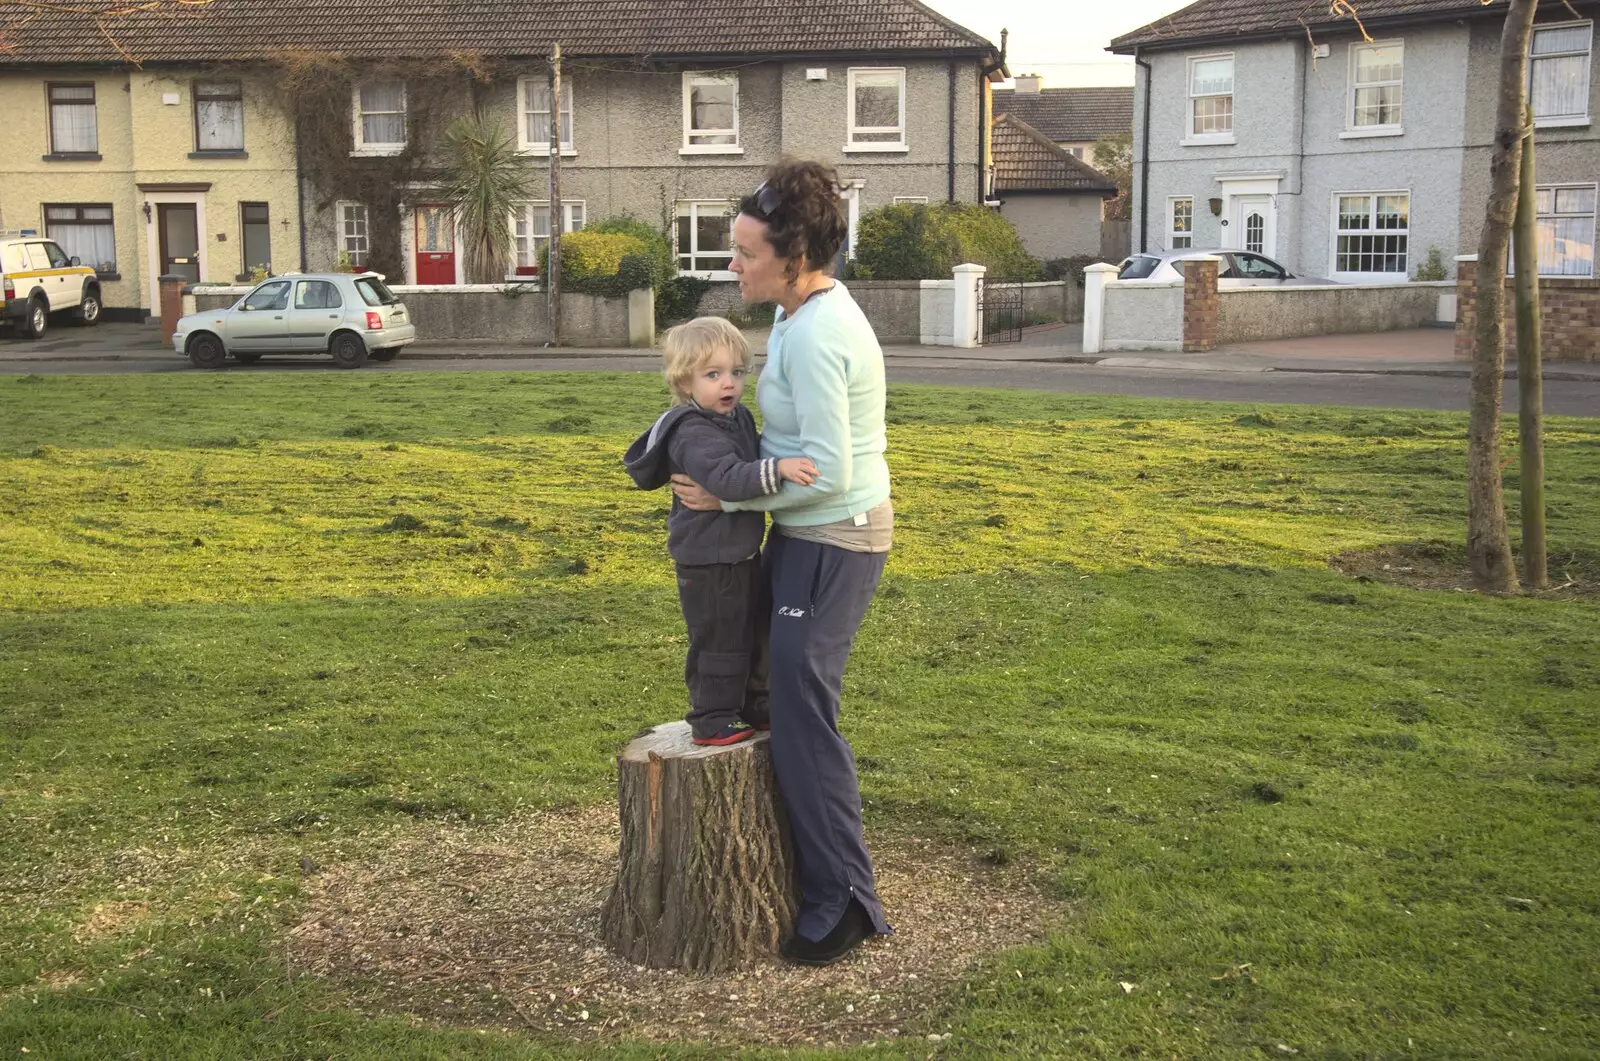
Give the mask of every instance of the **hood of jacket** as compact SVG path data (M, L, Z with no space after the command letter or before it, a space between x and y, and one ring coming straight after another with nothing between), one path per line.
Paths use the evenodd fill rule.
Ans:
M639 487L649 490L657 489L670 481L671 471L667 454L667 442L673 430L687 415L707 415L691 402L674 406L662 414L649 430L643 433L630 445L623 459L627 472Z

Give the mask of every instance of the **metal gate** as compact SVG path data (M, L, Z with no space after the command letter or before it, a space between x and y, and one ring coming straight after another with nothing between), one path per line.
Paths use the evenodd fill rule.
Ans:
M1023 289L1021 283L993 283L983 280L979 285L978 297L982 344L1020 343L1024 317Z

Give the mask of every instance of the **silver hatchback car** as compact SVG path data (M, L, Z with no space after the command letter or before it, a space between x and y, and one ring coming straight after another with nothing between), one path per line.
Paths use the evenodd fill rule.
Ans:
M290 275L267 279L228 308L184 315L177 323L173 338L174 352L187 356L197 368L221 368L230 355L240 363L252 363L265 354L330 354L340 367L357 368L369 360L389 361L417 337L405 306L375 272Z

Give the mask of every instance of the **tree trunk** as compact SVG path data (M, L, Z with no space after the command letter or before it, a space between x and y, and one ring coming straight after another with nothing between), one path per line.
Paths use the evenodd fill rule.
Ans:
M601 914L602 937L617 954L635 964L708 973L739 968L776 953L780 940L792 933L799 890L786 817L778 794L767 735L727 747L693 746L687 722L664 724L630 743L619 758L619 808L621 840L617 877Z
M1491 182L1476 266L1476 319L1471 386L1468 451L1468 513L1467 546L1475 580L1482 589L1502 593L1515 592L1518 586L1510 548L1501 477L1499 435L1504 359L1504 296L1506 259L1513 214L1516 206L1525 101L1526 57L1537 0L1511 0L1501 37L1499 94L1490 166Z
M562 56L560 43L556 42L550 61L550 89L549 212L549 240L544 281L547 289L550 346L561 346L562 333L561 297L561 243L563 212L561 193L561 114L562 88Z
M1531 106L1525 109L1526 134L1520 168L1519 195L1516 215L1515 280L1520 447L1520 507L1522 532L1523 584L1534 592L1548 588L1542 433L1542 364L1533 116Z

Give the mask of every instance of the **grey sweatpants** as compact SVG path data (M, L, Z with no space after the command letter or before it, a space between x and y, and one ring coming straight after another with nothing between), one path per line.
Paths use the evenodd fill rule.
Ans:
M880 580L888 553L859 553L828 545L786 537L775 529L768 539L764 557L772 588L770 672L771 747L778 783L786 805L799 866L802 897L796 929L801 936L818 942L838 924L852 898L860 902L881 935L891 932L876 894L872 862L864 841L858 779L852 749L838 728L843 675L851 646Z
M677 582L689 643L685 666L685 677L691 708L686 717L696 737L707 737L741 718L753 724L767 720L766 650L769 596L760 558L753 557L734 564L676 565Z

